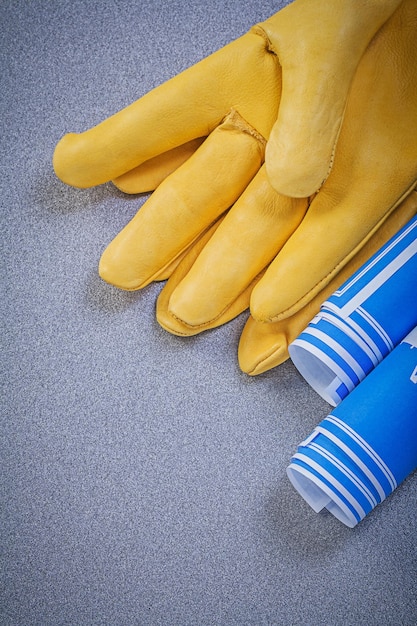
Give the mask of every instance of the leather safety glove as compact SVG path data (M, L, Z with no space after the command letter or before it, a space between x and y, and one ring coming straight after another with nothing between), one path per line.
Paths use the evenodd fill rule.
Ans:
M139 192L151 188L173 170L135 217L105 251L100 264L100 274L107 281L125 289L139 289L152 281L167 276L183 253L218 217L239 200L251 181L253 201L247 195L242 205L251 209L249 217L259 223L259 233L269 229L270 213L279 212L282 218L274 226L279 238L258 260L260 240L255 241L256 250L246 251L248 259L258 259L243 281L240 268L241 283L250 282L260 266L265 267L299 224L307 207L307 200L270 201L264 194L267 182L263 167L265 140L270 137L275 149L267 147L273 159L280 153L281 175L271 168L270 176L276 181L281 178L290 181L282 191L294 197L304 196L315 191L329 171L350 86L358 64L369 42L396 10L400 0L365 2L361 0L298 0L245 35L148 94L125 109L84 133L66 135L57 145L54 156L55 172L65 183L87 188L113 179L122 190ZM215 283L217 267L207 281ZM284 88L281 99L281 73L284 77ZM174 169L191 153L181 168ZM297 120L303 120L302 129Z
M329 175L319 191L307 201L292 199L277 193L270 183L263 166L228 213L186 274L173 290L166 305L168 315L158 314L165 328L177 333L178 323L191 334L217 324L257 277L249 300L253 319L264 322L277 322L294 316L323 291L375 233L417 183L417 3L413 0L404 0L371 41L360 61L348 95L343 121ZM289 223L293 229L296 214L300 222L288 238ZM259 280L259 275L266 266L266 271Z

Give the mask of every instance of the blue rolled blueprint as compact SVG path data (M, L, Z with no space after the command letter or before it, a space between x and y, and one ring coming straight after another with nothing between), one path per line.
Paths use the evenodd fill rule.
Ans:
M289 347L289 354L294 364L306 380L326 401L335 406L353 390L401 341L417 324L417 215L373 256L323 304L319 312L306 328Z
M287 475L295 488L317 513L324 508L349 527L353 527L389 495L410 474L417 469L417 326L314 430L308 438L300 444L287 469Z

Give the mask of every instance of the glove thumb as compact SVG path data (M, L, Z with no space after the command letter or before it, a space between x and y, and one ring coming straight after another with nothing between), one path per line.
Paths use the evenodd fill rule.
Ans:
M375 34L400 4L400 0L385 0L381 2L365 2L358 0L297 0L257 27L266 36L270 50L277 54L282 67L282 92L278 118L271 132L266 150L266 170L272 186L281 194L293 197L308 197L318 190L330 172L350 87L355 71L366 48Z

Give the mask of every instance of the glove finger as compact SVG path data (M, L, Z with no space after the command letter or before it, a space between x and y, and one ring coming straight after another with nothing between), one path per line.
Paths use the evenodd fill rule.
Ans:
M149 283L166 275L166 269L223 213L234 203L260 168L263 161L265 140L233 110L191 157L160 185L125 228L120 232L103 253L99 267L99 273L103 280L123 289L130 290L140 289Z
M279 12L275 18L263 25L280 60L284 78L280 106L277 121L271 132L266 153L266 167L272 185L278 192L295 197L307 197L318 190L330 172L334 152L342 121L349 89L358 64L371 39L398 6L401 0L391 0L375 3L347 0L326 2L313 0L298 0Z
M190 327L203 330L216 324L219 319L268 264L301 221L307 208L307 200L289 198L278 194L273 190L262 167L260 171L237 201L199 255L187 274L172 293L169 302L169 310L170 314Z
M155 190L162 182L192 155L205 139L205 137L201 137L190 141L184 144L155 157L147 161L113 180L113 184L121 191L128 194L136 194L149 192Z
M196 327L191 327L172 315L169 309L169 302L172 294L182 279L186 276L202 250L214 234L224 219L222 216L213 226L204 233L200 237L190 248L170 276L166 284L162 290L157 300L156 311L156 317L159 324L166 330L172 334L180 336L192 336L210 328L214 328L228 322L236 317L243 312L248 309L250 296L251 291L258 278L245 289L216 320L209 324Z
M305 328L318 312L323 302L338 288L417 213L417 192L414 191L407 199L403 201L362 249L341 270L324 289L302 308L289 317L280 321L268 323L256 321L253 317L249 318L242 332L238 349L238 358L240 369L250 375L257 375L276 367L289 358L288 347Z
M124 109L113 115L96 126L80 134L71 133L64 136L56 146L53 162L57 176L66 183L78 187L87 187L113 180L152 158L199 137L207 136L221 121L231 108L236 108L243 117L266 138L277 116L281 84L278 59L266 49L265 39L254 32L250 32L161 85Z
M327 213L328 207L318 206L309 209L305 218L300 226L268 268L263 277L252 292L250 306L252 316L259 321L272 322L287 318L303 307L321 291L361 249L369 239L382 225L386 218L399 203L392 204L383 216L377 221L371 220L366 214L367 205L358 199L355 212L350 210L353 205L350 201L342 202ZM348 224L345 218L347 214L351 218ZM411 191L407 190L406 197Z

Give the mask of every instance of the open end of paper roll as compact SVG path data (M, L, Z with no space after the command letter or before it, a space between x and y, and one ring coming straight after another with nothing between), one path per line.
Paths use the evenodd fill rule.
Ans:
M305 349L301 342L290 344L289 351L291 359L295 366L303 377L314 390L326 401L332 406L338 405L346 394L346 385L342 378L334 371L338 369L336 363L332 368L330 362L327 365L323 360L323 355L317 356L312 352L312 348L309 344Z
M287 469L287 474L290 481L297 491L310 506L317 513L325 508L342 523L350 528L352 528L357 525L358 521L355 517L343 503L338 501L337 496L323 483L316 477L312 475L309 476L304 473L303 469L292 464Z

